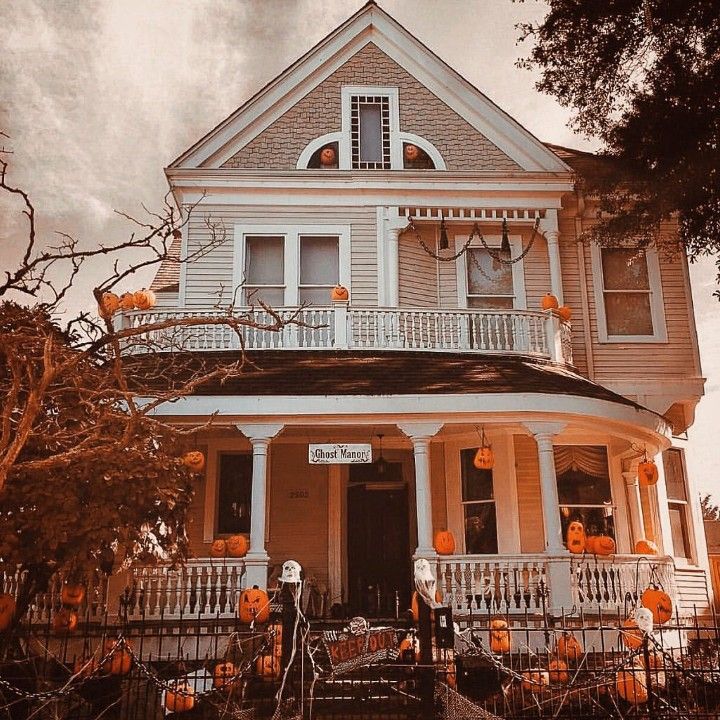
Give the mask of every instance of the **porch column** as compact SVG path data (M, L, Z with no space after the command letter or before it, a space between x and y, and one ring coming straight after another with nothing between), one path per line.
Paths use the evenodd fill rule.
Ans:
M560 305L563 305L563 296L562 279L559 246L559 237L557 209L547 209L545 217L541 224L541 228L546 239L548 250L551 290L552 294L556 296Z
M251 505L250 547L245 559L245 587L251 587L257 585L262 588L266 588L267 582L267 569L269 558L265 548L267 477L267 456L269 443L283 428L283 424L267 424L263 425L237 425L237 427L251 442L253 451Z
M443 423L406 423L397 425L400 430L411 439L414 453L418 543L414 557L435 557L436 553L433 546L432 506L430 479L429 444L431 439L442 427Z
M642 507L637 476L636 463L634 463L633 468L628 471L623 471L622 474L626 487L626 495L630 517L631 531L632 535L630 552L634 552L636 542L646 537L644 525Z

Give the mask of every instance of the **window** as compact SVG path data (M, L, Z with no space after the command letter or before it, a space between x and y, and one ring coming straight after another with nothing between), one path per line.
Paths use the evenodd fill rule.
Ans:
M462 501L465 532L465 552L469 554L496 554L498 550L496 512L493 485L493 470L480 470L474 467L473 460L478 448L461 450Z
M600 339L604 341L664 341L666 336L658 260L656 250L623 247L603 248L593 245L593 259L595 268L597 305Z
M554 446L554 454L563 537L566 536L568 524L576 520L582 522L587 535L608 535L615 538L614 511L608 467L607 451L604 446L559 446Z
M350 128L352 168L363 169L391 169L390 136L390 98L386 95L352 95L350 105Z
M300 235L300 268L299 291L299 303L311 305L329 305L331 288L339 283L339 257L338 238L325 236L308 236Z
M284 253L284 238L280 236L248 236L246 240L245 253L245 272L244 301L246 305L262 301L273 307L280 307L284 305L285 286Z
M467 253L467 307L472 308L503 309L513 309L515 297L513 283L512 265L504 264L490 254L485 248L470 248ZM506 260L510 260L510 253L495 249L493 251L497 257Z
M670 448L663 453L663 463L667 493L671 529L674 552L675 557L691 558L688 521L688 505L687 488L683 452L677 448Z
M219 454L218 484L218 502L216 515L217 521L217 534L250 533L250 520L252 477L252 454Z

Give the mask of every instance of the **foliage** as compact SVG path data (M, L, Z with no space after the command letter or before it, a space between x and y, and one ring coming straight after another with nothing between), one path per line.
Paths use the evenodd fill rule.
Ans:
M678 217L680 241L692 259L702 254L717 254L720 246L720 3L703 0L609 0L605 2L578 2L574 0L548 0L549 12L540 24L521 26L522 38L535 42L530 56L519 64L542 71L537 88L556 97L562 105L574 108L573 127L602 141L607 150L596 177L588 177L589 189L600 194L604 219L594 237L607 244L632 236L646 242L667 240L660 227L663 222Z
M703 520L710 521L716 521L720 520L720 507L716 504L713 503L713 499L711 494L706 494L701 497L701 508Z

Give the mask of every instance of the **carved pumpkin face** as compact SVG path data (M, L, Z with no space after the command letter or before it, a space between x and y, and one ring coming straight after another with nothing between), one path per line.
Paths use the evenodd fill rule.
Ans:
M213 673L213 687L229 689L238 679L234 677L238 674L238 670L233 662L227 661L215 666Z
M473 461L474 467L478 469L492 469L494 465L494 453L490 447L481 447L477 449Z
M569 681L568 664L559 658L554 658L548 665L548 673L550 682L557 684L565 684Z
M282 655L282 627L281 623L276 625L271 625L268 629L272 634L272 642L273 654L279 657Z
M592 543L592 550L596 555L606 556L614 554L616 549L615 542L610 536L602 535L598 536L594 536Z
M134 302L136 307L141 310L147 310L153 308L156 303L156 298L155 293L151 290L143 289L134 293Z
M327 167L336 165L336 152L334 148L330 146L326 146L321 150L320 157L320 163L323 167Z
M56 635L64 635L72 632L77 628L78 622L78 615L74 610L63 608L56 613L53 619L53 630Z
M575 554L582 554L586 549L586 536L583 524L578 521L572 521L568 526L566 533L566 543L568 551Z
M201 451L197 450L186 452L182 457L182 461L184 465L193 472L199 473L205 468L205 456Z
M221 539L215 539L211 545L210 554L212 558L225 558L227 551L226 543L225 539L219 538Z
M103 655L106 656L110 653L112 653L106 662L102 665L102 669L105 674L120 675L124 675L128 673L132 666L132 655L130 651L130 644L126 641L123 647L116 646L116 639L109 638L105 641Z
M104 318L110 318L120 307L120 298L114 293L110 292L106 292L102 294L100 303L98 309L99 315Z
M661 589L657 588L648 588L641 594L641 602L642 606L649 609L652 613L655 624L663 624L667 622L672 618L673 610L673 605L671 597Z
M278 657L271 655L261 655L256 662L256 670L257 674L264 677L275 678L280 677L281 667L280 659Z
M166 690L165 701L165 708L172 713L178 713L187 712L193 709L195 704L195 689L186 682L176 682L171 689Z
M506 653L510 652L511 644L511 636L507 622L503 619L498 618L490 620L490 647L492 652L497 653Z
M409 162L413 162L417 161L420 156L420 149L416 145L412 144L404 144L404 159Z
M653 460L646 460L638 464L638 478L640 486L646 487L654 485L658 482L659 475L657 466Z
M332 289L331 294L331 301L337 302L341 302L348 301L349 297L349 292L347 288L341 285L337 285Z
M435 550L441 555L452 555L455 551L455 541L452 532L448 530L440 530L435 534L434 545Z
M548 671L538 670L531 670L523 673L522 687L526 690L535 693L541 693L546 689L550 682Z
M79 607L83 602L85 595L85 589L83 585L79 584L73 584L65 583L62 588L61 593L61 601L63 605L75 608Z
M233 535L226 539L227 554L231 557L236 558L242 558L247 554L249 547L248 541L244 535Z
M4 593L0 595L0 632L7 630L11 624L14 616L16 605L15 599L11 594Z
M135 302L134 293L127 292L120 295L119 306L121 310L128 311L135 309Z
M569 632L564 632L558 637L557 644L557 653L559 657L567 659L571 661L577 661L583 653L583 647L581 643L573 633Z
M657 545L653 542L649 540L645 539L641 539L636 543L635 548L635 553L639 554L648 555L657 555L659 551Z
M239 601L238 611L241 622L249 624L254 621L261 623L266 623L269 619L270 612L269 599L267 593L259 588L255 584L254 588L246 589L241 593Z
M627 702L635 705L647 702L648 698L648 693L646 681L646 671L640 664L634 664L624 669L617 673L616 687L618 695Z
M557 309L559 305L557 297L551 293L546 293L541 300L541 306L543 310Z

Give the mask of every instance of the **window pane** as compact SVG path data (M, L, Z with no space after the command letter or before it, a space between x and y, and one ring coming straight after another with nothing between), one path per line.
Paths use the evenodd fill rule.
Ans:
M554 448L554 456L560 505L596 505L611 504L612 501L606 447L602 446L583 446L559 445Z
M512 309L514 305L514 297L492 296L487 296L485 297L467 297L467 304L469 308L494 309Z
M488 251L483 248L475 248L468 251L467 267L468 279L468 295L514 295L513 289L512 266L500 262L490 255ZM493 249L493 253L502 259L510 259L509 253Z
M492 500L494 498L493 491L493 477L492 470L481 470L474 467L473 460L478 448L461 450L462 501Z
M464 504L465 533L465 546L467 554L494 554L498 553L495 505L492 501L485 503Z
M672 537L675 557L690 558L689 548L685 505L681 505L669 504L669 511Z
M359 158L361 162L382 162L382 139L381 116L381 106L379 103L375 104L367 104L361 103L359 106L359 124L360 156Z
M245 282L249 285L284 285L284 237L259 237L246 237Z
M217 525L218 533L245 533L250 531L250 520L252 473L252 455L228 454L220 455Z
M687 501L687 495L684 471L682 459L682 452L678 449L669 449L663 453L663 463L668 499L675 500Z
M644 336L653 335L653 327L650 303L650 297L648 293L624 293L614 292L605 294L605 309L608 335L635 335Z
M320 306L328 306L332 304L330 299L331 289L327 287L321 288L299 288L299 303L303 305Z
M247 286L244 289L244 305L257 305L260 300L271 307L275 308L284 306L284 288L270 288L266 287L258 288Z
M644 250L617 248L605 248L601 249L604 284L604 288L608 290L649 290L649 282L646 256Z
M300 285L320 285L333 286L337 284L339 279L338 237L325 237L304 236L300 237Z

